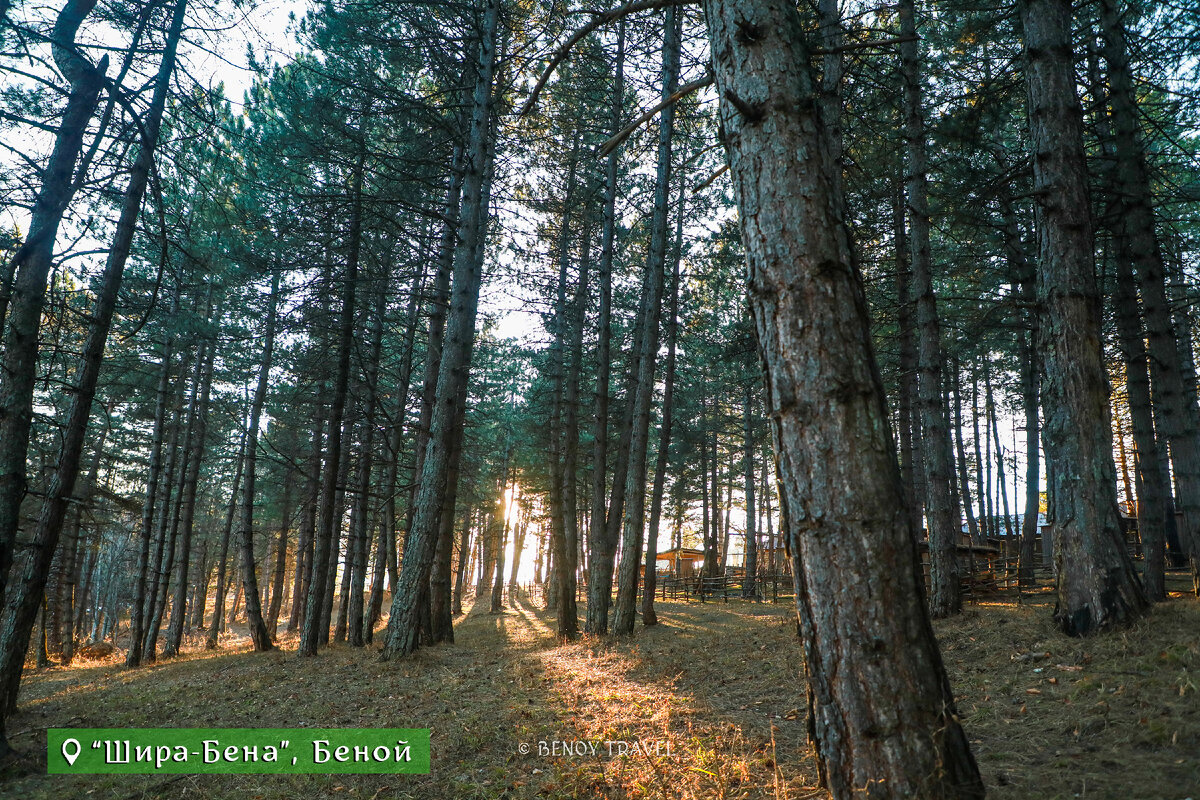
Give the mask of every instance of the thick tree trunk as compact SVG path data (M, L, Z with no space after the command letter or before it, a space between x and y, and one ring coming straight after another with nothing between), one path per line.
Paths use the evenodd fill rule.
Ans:
M564 568L555 571L554 606L557 612L557 635L562 640L574 638L578 631L574 574L576 558L574 550L567 542L568 519L572 514L565 502L566 484L575 480L574 475L567 476L564 461L565 432L564 427L564 411L566 384L566 341L568 330L568 307L566 297L572 233L571 226L581 135L577 127L570 157L556 246L557 278L555 311L553 320L554 338L549 359L553 389L549 425L549 465L550 547L556 563ZM493 595L493 609L497 601Z
M400 576L393 601L382 658L386 660L408 656L420 646L420 595L427 590L435 549L441 533L441 516L452 465L450 461L455 438L460 435L466 413L460 398L465 396L474 341L482 267L482 252L489 202L487 194L492 145L491 141L499 11L499 0L486 0L468 146L465 152L461 216L454 265L453 290L437 384L436 398L411 528L408 533Z
M1041 331L1044 371L1043 398L1046 444L1055 509L1055 557L1058 564L1056 622L1069 635L1082 635L1130 622L1145 610L1147 602L1124 545L1117 514L1106 374L1102 363L1099 303L1093 263L1093 238L1082 137L1082 115L1077 97L1070 39L1072 12L1069 0L1021 0L1019 6L1024 33L1034 182L1039 228L1039 260L1038 293L1045 310L1045 325Z
M795 5L777 0L708 0L704 2L732 178L749 268L749 295L767 375L767 408L775 439L786 530L799 590L797 598L812 697L812 730L824 780L835 799L850 798L868 786L878 798L981 798L985 792L954 707L954 701L924 604L920 563L903 493L881 384L872 353L865 299L851 249L825 136L809 99L814 93L803 23ZM847 642L871 642L870 652Z

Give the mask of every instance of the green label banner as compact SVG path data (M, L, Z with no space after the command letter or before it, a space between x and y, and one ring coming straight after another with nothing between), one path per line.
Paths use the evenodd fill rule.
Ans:
M430 770L430 729L253 729L249 728L179 729L49 729L48 734L48 774L363 774L398 773L427 774Z

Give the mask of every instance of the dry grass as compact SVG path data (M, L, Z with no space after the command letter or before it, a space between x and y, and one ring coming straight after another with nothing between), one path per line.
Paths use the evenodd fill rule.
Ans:
M283 651L255 655L238 639L217 653L189 652L180 658L130 673L113 661L28 673L20 712L11 722L14 744L28 755L0 776L0 797L60 800L71 798L447 798L817 798L814 763L805 741L801 656L793 619L785 605L660 603L661 624L623 642L583 641L560 647L553 640L553 616L522 602L502 615L472 614L455 626L459 644L426 649L403 663L380 663L376 651L334 646L315 659L300 659L287 639ZM1200 652L1200 603L1176 598L1130 631L1078 642L1054 633L1045 606L981 605L937 626L960 710L993 798L1181 799L1200 793L1200 710L1196 701ZM72 727L431 727L434 771L426 776L46 776L45 728ZM598 742L596 755L538 755L538 742ZM610 756L605 740L648 743L650 752Z

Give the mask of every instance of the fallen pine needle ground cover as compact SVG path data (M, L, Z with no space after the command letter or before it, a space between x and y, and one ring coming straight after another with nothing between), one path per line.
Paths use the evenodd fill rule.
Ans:
M295 637L283 637L280 650L256 655L243 637L230 636L215 653L195 645L180 657L128 672L121 654L67 668L27 669L19 711L10 721L10 740L23 755L0 772L0 797L39 800L86 798L330 798L467 800L471 798L823 798L805 731L803 660L792 609L787 603L658 603L661 625L639 629L632 640L555 643L553 615L521 596L499 616L474 611L456 624L456 644L426 648L405 662L381 663L377 650L335 645L314 658L297 657ZM1174 799L1200 796L1200 604L1194 598L1173 598L1130 630L1079 641L1055 633L1046 603L980 603L936 626L963 720L992 798ZM55 727L430 727L432 734L431 775L46 776L46 729Z

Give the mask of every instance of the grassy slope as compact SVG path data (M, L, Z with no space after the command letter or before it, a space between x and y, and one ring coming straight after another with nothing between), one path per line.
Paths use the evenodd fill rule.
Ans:
M662 603L660 624L628 642L554 645L552 616L523 601L502 615L472 614L455 628L459 644L424 650L407 662L383 664L375 652L335 646L315 659L300 659L287 650L255 655L238 643L216 654L199 652L130 673L113 662L28 673L20 712L11 722L15 745L29 756L0 775L0 797L63 800L70 798L411 798L656 797L675 798L758 797L819 798L806 737L801 653L786 605ZM1052 631L1046 606L981 605L937 626L965 723L993 798L1182 798L1200 795L1200 641L1200 603L1176 598L1131 631L1083 641L1067 640ZM45 776L45 728L89 727L430 727L433 741L433 773L429 776ZM663 742L657 755L610 758L602 744L597 756L538 756L538 740L636 740Z

